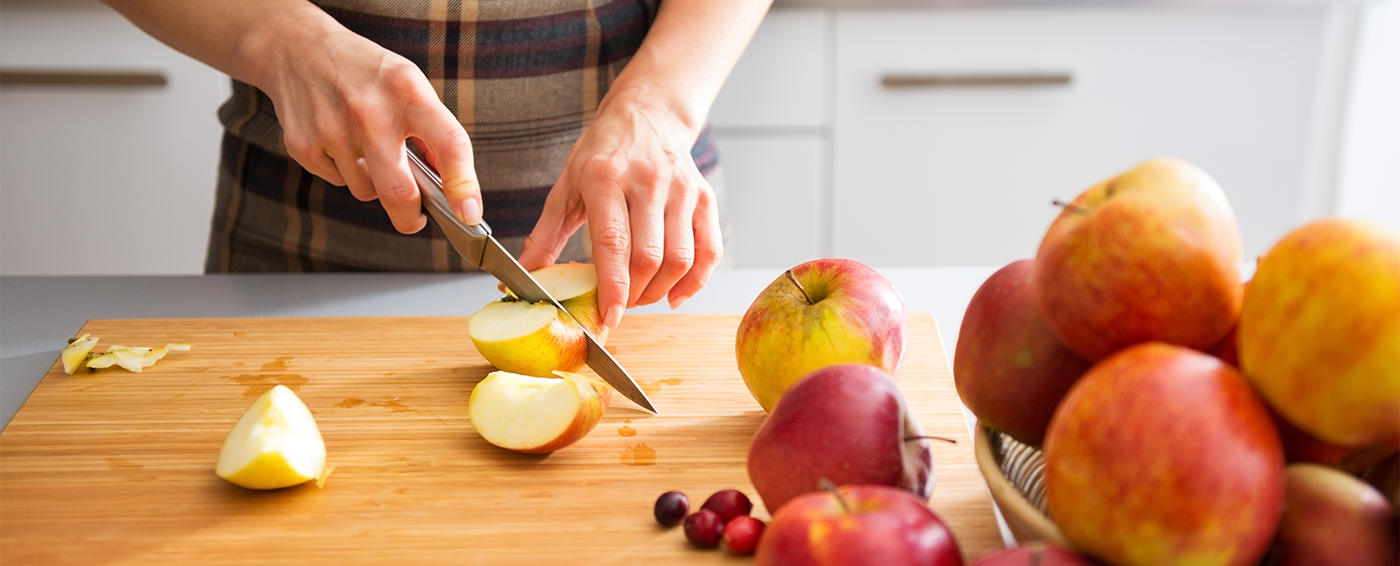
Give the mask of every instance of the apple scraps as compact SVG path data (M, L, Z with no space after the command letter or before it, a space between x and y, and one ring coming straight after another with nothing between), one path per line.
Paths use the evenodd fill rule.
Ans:
M139 374L145 368L153 365L171 351L189 351L192 345L184 343L171 343L156 348L146 347L132 347L117 345L110 346L103 354L95 354L93 351L99 339L86 334L70 340L67 347L60 353L65 373L71 375L84 365L91 371L115 365Z

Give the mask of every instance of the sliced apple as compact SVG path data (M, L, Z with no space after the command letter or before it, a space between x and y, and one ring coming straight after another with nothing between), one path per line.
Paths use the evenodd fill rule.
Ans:
M116 365L133 372L140 373L147 367L153 365L170 351L186 351L191 349L191 345L183 343L172 343L157 348L143 347L131 347L116 345L110 346L105 353L88 360L87 367L95 369L101 369Z
M552 452L577 442L597 425L610 402L612 390L602 381L571 372L554 371L555 377L536 377L498 371L490 374L473 388L469 401L469 415L474 428L484 439L495 446L519 452L535 454Z
M578 327L584 327L602 344L608 334L597 305L597 276L592 264L569 263L553 265L531 272L537 281L565 307L565 313L546 303L533 304L520 300L510 293L500 301L489 304L472 316L469 322L469 334L481 355L499 370L539 377L550 377L553 371L574 371L582 368L587 356L586 342Z
M321 477L326 457L325 446L314 419L306 405L288 387L277 385L260 396L243 414L228 434L221 448L215 468L216 475L242 487L261 490L288 487Z
M61 359L65 373L71 375L86 362L99 339L84 333L81 337L70 339L68 345L61 351Z

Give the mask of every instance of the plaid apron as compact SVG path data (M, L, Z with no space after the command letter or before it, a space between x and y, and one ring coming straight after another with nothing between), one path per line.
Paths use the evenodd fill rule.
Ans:
M590 122L603 95L641 43L655 15L658 0L316 0L317 4L349 29L409 59L423 70L445 105L456 114L472 140L476 168L483 191L484 216L504 246L518 255L572 146ZM271 99L252 86L234 80L232 96L218 110L225 129L205 272L372 271L471 271L433 223L417 234L399 234L378 202L360 202L347 191L310 174L287 156ZM716 152L707 127L692 150L693 158L723 204L723 181ZM558 261L590 261L579 232L572 237Z

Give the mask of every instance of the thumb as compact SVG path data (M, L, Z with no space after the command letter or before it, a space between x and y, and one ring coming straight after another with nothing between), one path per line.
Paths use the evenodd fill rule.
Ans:
M541 214L535 226L525 241L518 262L527 270L535 270L554 263L567 243L569 238L586 220L581 202L569 188L567 180L561 178L548 194Z

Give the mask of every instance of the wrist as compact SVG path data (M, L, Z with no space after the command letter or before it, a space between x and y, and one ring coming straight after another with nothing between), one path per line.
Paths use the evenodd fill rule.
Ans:
M646 120L662 129L666 136L684 142L687 148L694 143L704 125L705 113L697 110L682 97L671 96L664 92L642 86L613 85L598 107L596 119L604 119L614 114L631 114L643 116Z
M282 12L270 13L270 17L258 19L241 36L237 43L234 77L267 92L273 91L287 74L297 72L291 68L296 59L308 60L322 47L329 43L328 38L338 31L349 33L345 28L318 7L308 3L291 3L290 13Z

